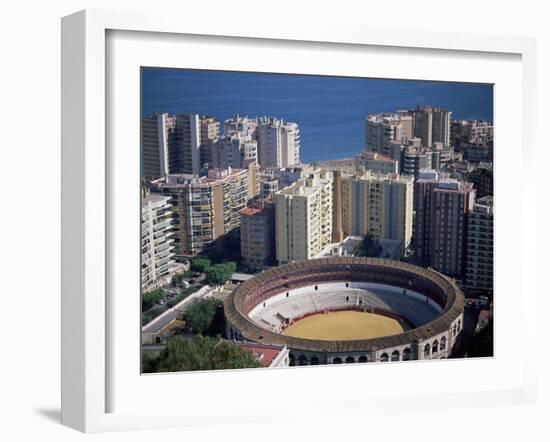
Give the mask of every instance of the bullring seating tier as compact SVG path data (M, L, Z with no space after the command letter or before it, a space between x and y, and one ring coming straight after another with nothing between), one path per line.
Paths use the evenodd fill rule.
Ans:
M295 320L312 314L338 310L352 309L368 311L372 309L382 314L386 313L396 315L407 320L413 328L421 326L436 318L442 309L433 303L427 302L423 296L415 292L405 291L401 288L376 284L362 283L362 287L352 288L337 288L324 285L312 286L277 296L255 307L250 313L249 317L260 327L275 333L280 333L287 325Z

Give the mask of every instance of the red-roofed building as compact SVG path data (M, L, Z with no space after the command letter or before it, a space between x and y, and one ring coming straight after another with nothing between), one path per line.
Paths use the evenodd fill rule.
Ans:
M242 343L238 346L243 350L252 353L257 361L261 363L263 367L289 367L289 352L286 346L269 345L252 343Z

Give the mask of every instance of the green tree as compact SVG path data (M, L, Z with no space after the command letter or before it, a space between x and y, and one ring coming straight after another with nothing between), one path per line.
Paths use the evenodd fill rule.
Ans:
M142 372L145 373L150 373L157 372L158 360L158 356L156 356L154 352L146 351L142 351Z
M142 299L142 306L143 310L147 310L153 306L154 305L159 303L164 297L164 293L163 289L160 288L144 293Z
M366 257L378 257L382 251L382 248L380 244L378 239L376 239L371 233L367 233L362 240L356 248L354 252L355 256Z
M236 262L231 261L224 263L220 264L216 264L210 267L206 272L206 281L211 285L223 285L230 279L232 275L235 271L237 267Z
M216 310L221 306L221 301L214 298L209 298L205 299L194 300L185 313L185 320L187 325L197 334L203 334L211 325L216 314Z
M191 267L190 267L192 271L202 273L206 272L211 266L212 265L211 260L210 260L206 258L194 258L191 263Z
M198 370L210 370L244 368L252 368L261 367L261 364L257 361L252 353L243 351L236 345L230 342L218 338L199 336L188 339L178 336L170 338L165 348L160 354L154 367L156 371L161 372L191 371Z

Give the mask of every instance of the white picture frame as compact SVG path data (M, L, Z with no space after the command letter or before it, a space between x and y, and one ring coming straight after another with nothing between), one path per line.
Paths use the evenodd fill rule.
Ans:
M110 116L107 106L107 96L110 92L106 71L108 51L107 36L109 32L139 32L170 36L209 36L263 40L290 44L302 42L336 44L340 47L361 47L423 49L444 53L499 54L521 57L521 155L526 156L534 153L535 65L535 40L524 38L404 31L392 31L324 24L311 24L297 28L280 24L250 23L244 28L202 17L186 21L185 25L176 17L137 13L86 10L63 18L62 25L62 386L62 424L85 432L195 425L207 425L213 417L204 415L204 408L197 406L195 412L156 406L149 409L115 410L109 402L109 395L114 386L110 373L113 357L109 336L112 320L108 295L110 258L108 245L112 238L110 209L111 205L107 121ZM276 406L266 408L270 413L270 419L305 418L327 414L368 414L375 410L391 412L407 409L411 402L424 409L467 407L474 401L486 405L534 403L536 358L522 360L509 384L501 383L499 388L465 390L461 393L402 394L398 391L377 392L377 402L362 401L361 390L356 397L344 397L332 408L329 401L312 397L306 408L303 403L290 404L283 410ZM517 302L518 310L525 310L536 302L534 267L529 265L529 256L533 256L533 244L518 247L521 273L520 285L522 295ZM251 422L265 420L265 415L244 397L233 397L233 415L226 421ZM520 237L535 229L534 195L521 187L517 194L522 203ZM523 327L524 352L535 354L535 324L531 322ZM423 369L427 376L441 376L442 365L428 364ZM280 370L279 377L304 376L302 368L291 374L292 370ZM231 383L244 382L245 372L231 373ZM346 376L352 372L356 375L363 367L338 367ZM337 374L333 366L313 369L326 371L334 379ZM220 382L229 373L218 373L209 381ZM373 364L371 373L380 373L380 367ZM499 319L495 319L497 340L499 335ZM193 373L194 380L207 375ZM262 373L262 380L271 375L268 371ZM444 368L457 371L459 366Z

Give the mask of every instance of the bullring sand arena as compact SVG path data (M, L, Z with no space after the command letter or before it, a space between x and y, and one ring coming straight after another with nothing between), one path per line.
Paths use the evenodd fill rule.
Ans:
M307 339L313 339L333 341L338 340L346 340L369 339L398 334L408 329L406 325L395 319L381 315L356 311L338 311L340 312L319 313L302 319L287 327L282 334L286 336L290 336L299 337Z

